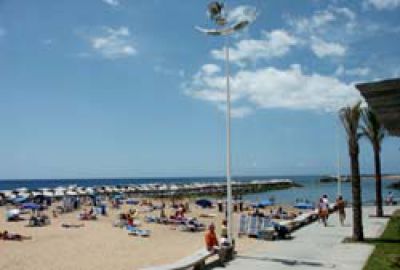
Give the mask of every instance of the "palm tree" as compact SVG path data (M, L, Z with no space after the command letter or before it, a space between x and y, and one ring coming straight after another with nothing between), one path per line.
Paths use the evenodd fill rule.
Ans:
M359 160L358 158L359 154L359 144L358 142L361 135L359 133L359 125L361 113L361 102L359 102L354 105L342 108L339 113L341 120L347 134L348 148L351 165L352 190L353 204L353 234L352 238L356 241L364 241L362 218L362 206L360 177Z
M374 154L375 169L376 187L376 217L383 217L382 196L381 169L381 162L380 158L381 146L383 140L386 134L385 130L383 126L377 118L375 113L369 108L362 109L362 119L363 124L361 128L362 130L362 135L366 137L370 142L373 148Z

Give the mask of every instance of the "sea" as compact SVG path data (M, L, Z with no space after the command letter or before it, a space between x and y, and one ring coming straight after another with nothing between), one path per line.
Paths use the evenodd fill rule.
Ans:
M279 204L293 204L297 199L315 202L319 199L321 195L326 194L331 200L335 199L338 193L338 187L337 183L320 183L321 176L313 175L308 176L247 176L233 177L233 180L240 181L265 180L272 179L289 179L303 186L281 190L277 190L260 193L243 195L245 200L254 201L260 201L266 199L272 199ZM109 185L120 185L158 183L162 183L171 184L175 183L212 182L225 182L225 177L181 177L177 178L113 178L91 179L57 179L35 180L0 180L0 190L12 190L24 187L32 190L42 188L53 188L61 186L66 186L75 185L83 187L91 187ZM374 179L362 179L362 199L364 203L373 203L375 199L375 183ZM400 191L388 188L388 186L393 180L383 178L382 184L383 198L391 191L396 199L400 197ZM341 193L347 201L351 201L351 183L343 182L341 185Z

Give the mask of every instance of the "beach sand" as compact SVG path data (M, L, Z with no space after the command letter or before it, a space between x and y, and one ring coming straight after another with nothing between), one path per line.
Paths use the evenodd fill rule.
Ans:
M18 241L0 241L0 270L17 270L27 269L32 270L72 270L107 270L111 269L126 270L139 269L145 266L151 266L174 262L204 247L204 232L182 232L169 225L143 223L143 218L147 213L140 213L139 218L142 223L141 228L151 230L151 236L147 238L128 235L127 230L113 227L112 223L120 212L126 211L130 208L140 208L124 205L119 209L108 209L108 217L101 216L95 221L79 221L77 218L79 211L61 215L56 218L51 218L51 225L43 227L26 227L28 220L16 222L5 222L5 207L0 207L0 231L6 230L28 236L32 236L32 240ZM199 218L200 221L206 224L215 223L219 232L223 216L214 209L201 209L191 204L191 212L186 216L197 217L202 213L215 214L216 218ZM273 244L272 242L260 241L246 237L236 239L238 253L244 252L250 247L255 248ZM67 229L62 227L62 223L85 224L83 228L71 228ZM150 215L159 215L159 211L153 211ZM167 215L172 214L172 209L167 211ZM51 216L52 212L48 211L47 215ZM239 216L235 214L235 221ZM25 217L30 218L28 213Z

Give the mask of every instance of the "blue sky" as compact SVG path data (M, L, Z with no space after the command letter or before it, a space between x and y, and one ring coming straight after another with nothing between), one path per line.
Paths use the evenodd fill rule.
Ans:
M193 26L212 27L205 12L207 1L149 0L26 1L18 0L1 0L0 5L0 139L0 179L21 178L43 178L177 176L223 175L225 163L224 68L222 58L223 39L203 36ZM228 4L232 21L251 16L255 7L258 13L257 20L245 31L230 38L232 75L233 121L232 125L233 171L235 175L258 175L336 173L336 151L341 153L342 171L348 172L348 158L343 130L337 131L337 109L360 99L353 83L396 77L400 75L400 0L329 1L315 0L304 1L230 0ZM399 139L389 137L384 143L382 156L384 172L398 172L400 162ZM372 172L373 164L370 146L363 139L360 159L363 172Z

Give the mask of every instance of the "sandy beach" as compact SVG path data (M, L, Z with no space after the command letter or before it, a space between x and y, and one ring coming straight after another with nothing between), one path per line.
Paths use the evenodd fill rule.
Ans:
M144 223L143 219L145 215L159 215L159 210L151 213L140 213L139 218L142 224L140 228L151 229L151 236L147 238L128 235L127 230L113 227L112 222L116 219L118 214L131 208L139 208L128 205L122 205L121 209L114 209L108 208L108 217L99 216L96 221L79 221L77 217L80 212L74 212L60 215L56 218L51 218L51 224L44 227L27 227L28 220L16 222L6 222L4 218L6 207L0 207L0 230L6 230L28 236L32 236L32 240L19 241L0 241L1 258L0 263L0 269L15 270L27 269L34 270L68 270L72 269L99 270L114 269L125 270L139 269L145 266L159 265L175 261L191 254L204 246L204 232L183 232L170 225ZM207 225L212 222L216 224L219 232L223 216L215 209L202 209L191 203L191 212L186 216L197 217L202 222ZM261 241L245 237L237 239L237 249L240 254L250 247L255 248L259 245L264 247L273 243ZM84 224L83 228L62 228L62 223L77 224ZM215 214L214 218L200 218L200 213ZM167 209L167 215L172 214L172 209ZM46 212L51 217L51 209ZM29 218L29 213L22 217ZM235 214L235 221L239 216Z

